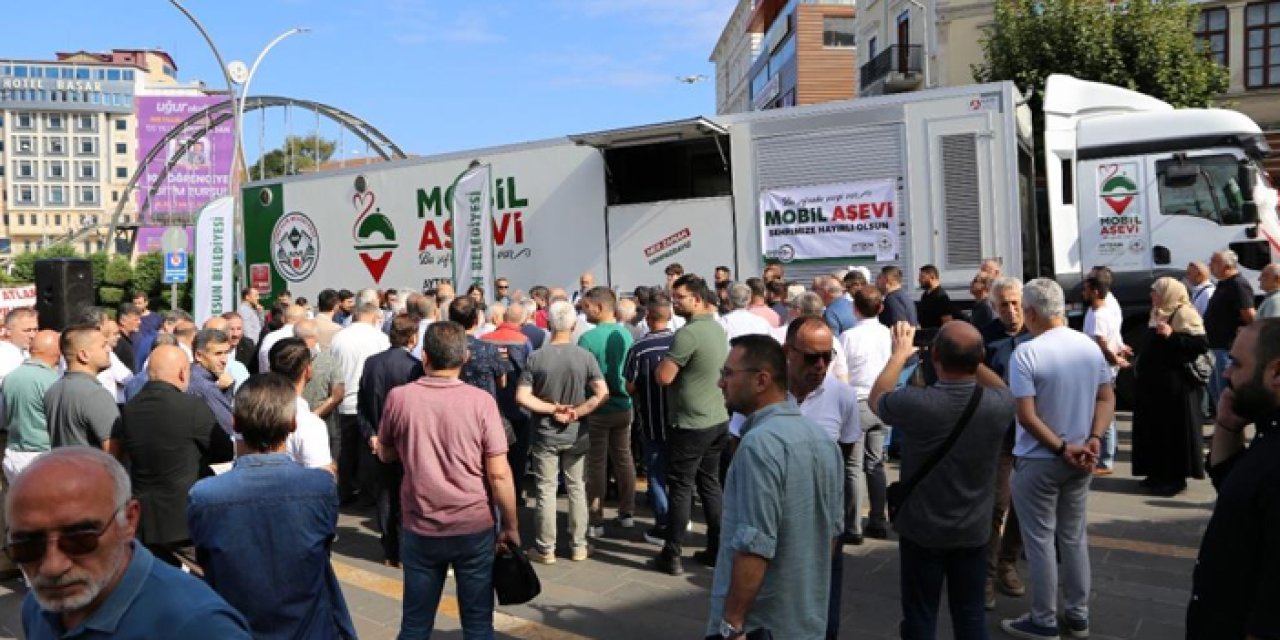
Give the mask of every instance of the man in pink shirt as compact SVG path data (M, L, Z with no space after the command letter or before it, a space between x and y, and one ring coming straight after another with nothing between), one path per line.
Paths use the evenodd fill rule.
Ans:
M405 576L400 638L429 638L448 569L454 569L463 632L466 639L492 637L494 600L492 569L495 548L520 546L512 473L506 457L508 444L496 402L489 394L457 379L468 354L466 331L457 323L444 321L431 324L425 331L423 349L424 377L393 389L387 395L377 438L378 456L384 462L402 461L405 475L400 490L402 513L401 560ZM494 506L499 512L498 532L495 540Z
M768 321L771 327L776 329L782 325L778 313L769 306L766 297L766 286L764 280L753 277L748 279L744 282L751 289L751 300L747 307L747 311Z

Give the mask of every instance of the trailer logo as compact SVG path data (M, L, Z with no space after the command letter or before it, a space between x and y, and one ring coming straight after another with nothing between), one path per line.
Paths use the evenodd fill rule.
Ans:
M355 192L351 199L352 205L357 214L352 230L355 250L366 267L375 283L379 283L393 252L398 246L395 229L389 217L376 207L376 195L368 187L366 178L362 175L356 177L354 184Z
M1122 174L1120 165L1106 165L1099 168L1104 175L1101 190L1102 200L1112 209L1117 216L1123 214L1138 195L1138 186L1128 175Z
M293 282L303 281L313 273L318 263L320 249L319 234L313 222L301 212L291 212L278 220L274 227L272 235L272 258L276 269L284 279Z

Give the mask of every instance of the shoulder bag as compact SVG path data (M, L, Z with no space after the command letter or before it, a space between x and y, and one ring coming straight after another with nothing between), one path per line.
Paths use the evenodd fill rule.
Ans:
M945 456L954 445L974 414L979 403L983 392L983 387L975 382L975 388L963 412L944 443L939 447L914 476L904 482L894 482L887 487L886 494L886 501L890 522L895 521L903 505L917 486Z

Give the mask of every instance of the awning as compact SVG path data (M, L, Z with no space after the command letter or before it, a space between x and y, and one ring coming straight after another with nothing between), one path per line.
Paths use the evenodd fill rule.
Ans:
M638 127L623 128L568 136L577 145L589 146L604 150L690 140L704 139L710 137L727 135L727 129L721 125L701 117Z

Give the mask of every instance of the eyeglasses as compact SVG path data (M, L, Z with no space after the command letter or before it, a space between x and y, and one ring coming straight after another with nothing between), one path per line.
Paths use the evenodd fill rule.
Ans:
M121 504L98 530L85 529L57 532L55 539L59 550L69 556L81 556L89 554L98 549L101 536L105 534L121 510L125 505ZM8 539L6 553L13 562L20 564L34 563L43 559L47 551L50 533L42 532L26 536Z
M820 361L827 363L832 362L835 354L834 350L823 351L814 353L806 353L796 350L802 356L806 366L811 366L816 365Z
M753 373L763 371L759 368L744 368L736 369L725 367L719 370L722 378L728 378L738 373L749 372Z
M496 285L497 290L505 290L509 289L509 285Z

